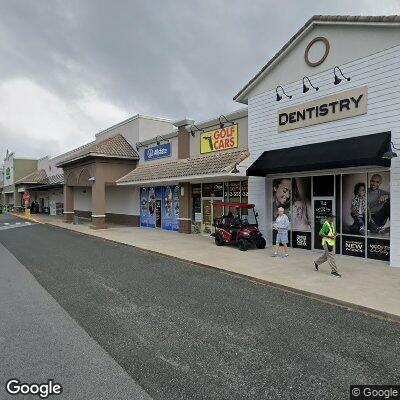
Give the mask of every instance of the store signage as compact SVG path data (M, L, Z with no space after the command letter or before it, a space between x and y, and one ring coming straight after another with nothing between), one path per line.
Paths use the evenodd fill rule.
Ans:
M144 160L147 161L163 158L172 156L171 155L171 143L167 142L169 143L164 143L157 146L152 147L144 149Z
M278 118L278 132L282 132L290 130L342 119L361 115L367 113L367 85L359 88L350 90L309 102L301 104L284 109L278 111L277 120Z
M343 235L342 238L342 254L352 256L361 257L365 258L365 238L363 237L351 236L347 236Z
M304 249L311 250L311 232L305 232L293 231L292 235L293 239L293 247L296 248L300 248Z
M5 171L5 179L9 179L11 178L11 174L10 167L7 167Z
M388 261L390 260L390 240L384 240L380 239L368 238L367 241L367 257L373 259Z
M239 125L235 124L230 126L201 133L200 138L200 152L201 154L236 148L238 147L238 126Z
M314 249L323 249L321 236L320 238L319 234L321 229L328 216L333 213L333 199L314 199L314 233L315 231L314 240Z

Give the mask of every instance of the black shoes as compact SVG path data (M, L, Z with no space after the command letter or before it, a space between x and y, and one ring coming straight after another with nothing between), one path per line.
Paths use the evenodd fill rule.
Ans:
M316 271L320 270L318 269L318 265L315 261L314 263L315 269Z
M342 275L337 272L333 271L332 273L331 271L331 275L338 277L342 277L340 276Z

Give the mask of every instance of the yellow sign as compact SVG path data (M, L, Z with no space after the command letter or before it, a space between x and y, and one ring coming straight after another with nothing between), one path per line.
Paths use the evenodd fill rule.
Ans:
M213 152L230 149L237 148L238 146L238 126L239 125L235 124L230 126L214 130L201 133L200 138L200 152L201 154Z

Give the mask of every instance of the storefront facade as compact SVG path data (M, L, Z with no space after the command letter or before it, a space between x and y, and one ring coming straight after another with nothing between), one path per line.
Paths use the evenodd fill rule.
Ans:
M208 234L212 231L214 220L221 218L224 212L230 212L215 205L216 202L226 200L247 202L247 179L242 163L248 157L247 144L247 108L227 115L194 124L193 120L185 119L174 123L178 130L136 144L140 156L137 168L118 181L117 186L139 187L140 193L140 227L157 228L185 233L195 232Z
M284 208L291 221L291 246L308 250L317 250L321 248L319 233L321 224L329 213L336 214L336 228L338 233L336 252L341 254L390 262L391 266L400 266L400 232L398 228L400 192L398 184L400 171L399 159L388 153L392 144L400 148L400 113L396 104L400 101L400 73L395 65L400 56L400 27L396 22L376 17L355 18L323 17L312 18L234 98L238 101L247 103L249 108L249 137L250 165L247 171L249 178L249 202L257 204L262 229L271 244L274 238L272 224L279 206Z

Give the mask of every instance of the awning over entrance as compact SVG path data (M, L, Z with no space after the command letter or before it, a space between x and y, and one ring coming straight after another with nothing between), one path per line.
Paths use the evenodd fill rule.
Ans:
M306 171L310 171L367 166L390 166L390 160L381 157L389 148L391 137L390 131L382 133L324 142L269 151L265 151L247 170L247 176L263 176L281 173L289 173Z

